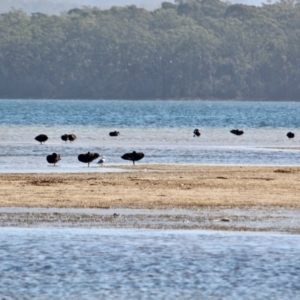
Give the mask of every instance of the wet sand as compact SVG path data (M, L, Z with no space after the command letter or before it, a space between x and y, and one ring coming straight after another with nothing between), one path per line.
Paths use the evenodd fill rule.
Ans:
M116 166L131 172L116 173L107 168L107 173L54 174L0 174L0 226L35 226L121 228L194 229L271 231L295 233L300 234L300 167L255 167L233 166L199 166L141 165L133 167Z

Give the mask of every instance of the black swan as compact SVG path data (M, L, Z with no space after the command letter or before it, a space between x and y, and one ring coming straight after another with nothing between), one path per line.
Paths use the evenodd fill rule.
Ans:
M135 161L141 160L144 156L144 153L140 152L138 153L134 151L131 153L126 153L122 156L120 157L125 160L129 160L133 161L133 165L135 165Z
M198 129L195 129L194 132L194 138L195 136L199 137L201 134Z
M48 163L50 164L54 164L55 165L60 159L61 161L61 158L59 154L55 153L51 154L53 155L48 155L46 158Z
M94 153L88 152L87 153L78 155L78 159L79 161L84 163L88 163L88 168L90 163L91 162L96 159L100 156L98 153Z
M69 141L71 142L75 140L76 139L76 135L72 134L69 134L68 137Z
M36 135L35 140L41 143L42 145L42 143L47 141L48 140L48 136L44 134L41 134L37 136Z
M234 129L230 131L231 133L236 135L239 136L243 134L245 132L243 131L238 129Z
M291 132L288 132L286 136L290 139L295 137L295 134Z
M113 137L120 135L120 132L116 131L112 131L114 132L110 132L109 135Z
M76 139L76 135L72 134L65 134L61 136L61 139L66 142L69 141L71 142L75 140Z
M61 136L61 139L66 142L68 141L68 136L69 135L65 134Z

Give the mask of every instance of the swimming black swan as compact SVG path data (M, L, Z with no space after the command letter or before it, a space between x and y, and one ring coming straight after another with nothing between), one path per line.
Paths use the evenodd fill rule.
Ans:
M120 132L116 131L112 131L114 132L110 132L109 135L113 137L120 135Z
M195 129L194 132L194 138L195 136L199 137L201 134L198 129Z
M239 136L243 134L244 132L244 131L236 129L234 129L230 131L231 133L236 135Z
M295 137L295 134L291 132L288 132L286 136L290 139Z

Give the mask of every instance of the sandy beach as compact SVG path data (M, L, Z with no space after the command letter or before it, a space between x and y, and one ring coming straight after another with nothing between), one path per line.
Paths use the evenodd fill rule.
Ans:
M49 174L0 174L0 226L62 226L118 228L152 228L191 229L241 230L286 232L300 234L300 167L201 166L146 165L121 167L125 172L111 172L107 166L107 173Z

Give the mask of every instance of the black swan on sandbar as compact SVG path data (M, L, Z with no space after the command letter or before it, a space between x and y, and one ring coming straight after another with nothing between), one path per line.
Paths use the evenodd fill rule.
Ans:
M48 136L44 134L41 134L37 136L36 135L35 140L41 143L42 145L42 143L47 141L48 140Z
M79 161L84 163L88 163L88 168L89 166L89 165L93 160L97 159L100 155L98 153L86 152L88 153L78 155L78 159Z
M76 139L76 135L74 134L69 134L68 137L69 141L71 142L75 140Z
M55 153L52 154L47 156L46 158L48 163L50 164L54 164L55 165L60 159L61 161L61 158L59 154Z
M126 153L122 156L121 157L122 159L126 160L130 160L134 163L132 164L135 165L135 161L141 160L144 156L144 153L140 152L136 153L138 152L133 151L132 153Z
M65 134L61 136L61 139L66 142L69 141L71 142L75 140L76 139L76 135L72 134Z
M69 135L65 134L61 136L61 139L66 142L68 141L68 136Z

